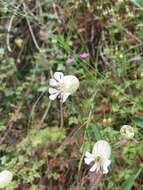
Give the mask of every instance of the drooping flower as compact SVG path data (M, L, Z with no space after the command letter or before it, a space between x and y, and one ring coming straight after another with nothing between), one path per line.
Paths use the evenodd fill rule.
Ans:
M49 84L50 88L49 86L49 92L50 96L48 97L52 100L55 100L57 97L61 99L60 100L64 103L68 97L70 95L74 93L79 87L79 82L78 78L72 75L68 75L64 76L65 75L61 72L55 72L53 77L54 78L50 79Z
M134 131L133 127L132 127L129 125L123 125L120 130L121 136L122 136L128 139L133 139L134 135Z
M69 56L67 59L66 63L70 65L70 63L71 65L73 61L72 57Z
M87 165L93 164L92 165L92 167L90 169L91 172L102 172L103 174L107 174L108 172L108 167L111 163L111 161L109 160L111 153L111 148L108 142L104 140L100 140L96 142L93 148L92 153L87 152L86 151L84 160Z
M80 54L80 58L83 59L87 59L89 57L89 53L85 52L84 52Z
M11 172L7 170L3 170L5 171L0 172L0 189L6 187L11 181L13 177L13 176Z

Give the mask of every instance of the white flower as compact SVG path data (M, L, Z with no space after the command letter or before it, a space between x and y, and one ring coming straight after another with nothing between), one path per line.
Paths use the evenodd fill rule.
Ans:
M127 138L128 139L133 139L134 135L134 131L133 127L132 127L129 125L123 125L120 130L121 135Z
M50 79L49 84L50 88L49 86L49 92L50 96L48 97L52 100L54 100L58 97L60 98L62 102L65 102L69 95L73 94L79 87L79 82L78 78L72 75L68 75L64 76L65 75L61 72L55 72L53 77L54 78Z
M5 171L0 172L0 189L6 187L11 181L13 177L13 176L11 172L7 170L3 170Z
M101 171L103 174L107 174L108 172L108 166L110 165L111 161L110 162L109 158L111 154L111 148L108 142L104 140L100 140L96 142L93 148L92 153L87 152L86 151L84 160L87 165L91 165L89 164L93 163L92 167L90 169L91 173L92 172L96 171L97 172Z

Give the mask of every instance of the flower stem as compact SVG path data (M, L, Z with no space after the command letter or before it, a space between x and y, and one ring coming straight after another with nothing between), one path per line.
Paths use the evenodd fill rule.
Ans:
M51 101L50 100L47 108L48 109L46 109L44 114L40 122L40 126L43 124L47 116L51 105Z
M90 187L91 185L90 190L97 190L99 186L99 184L103 176L102 173L98 172L100 173L92 172L94 173L90 173Z
M60 104L60 128L63 128L64 122L64 112L63 105L63 101L61 99Z

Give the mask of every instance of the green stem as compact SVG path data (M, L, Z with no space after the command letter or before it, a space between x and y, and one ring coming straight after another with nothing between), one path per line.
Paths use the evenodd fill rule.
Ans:
M60 103L60 128L63 128L64 124L64 115L63 102L61 98Z

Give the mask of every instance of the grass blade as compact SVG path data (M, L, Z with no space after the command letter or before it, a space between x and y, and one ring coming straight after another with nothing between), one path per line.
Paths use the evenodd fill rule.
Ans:
M122 190L131 190L132 186L133 186L134 182L139 175L142 169L141 167L136 174L131 176L132 177L130 177L122 184L121 189Z
M141 0L131 0L132 2L142 10L143 10L143 1Z

